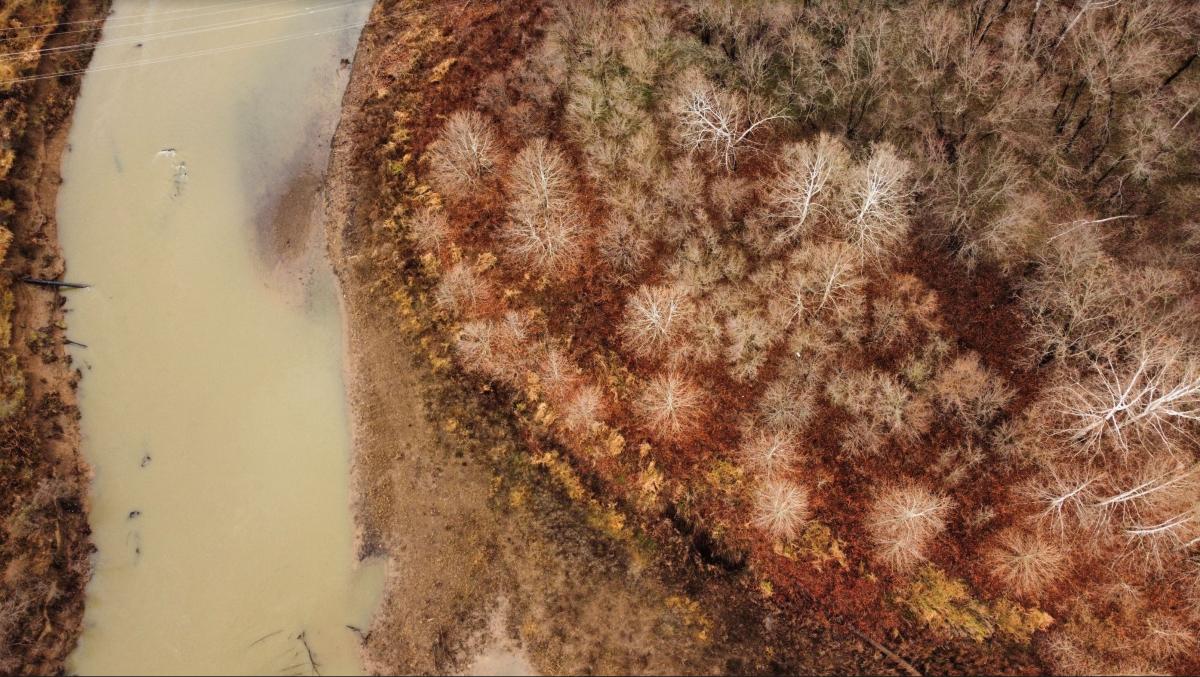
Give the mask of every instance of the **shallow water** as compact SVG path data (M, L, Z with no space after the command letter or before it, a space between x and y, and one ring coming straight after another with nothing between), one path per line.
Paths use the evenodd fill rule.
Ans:
M94 285L69 295L69 335L89 347L72 349L84 377L80 389L84 454L94 470L90 518L98 551L87 597L84 634L68 668L78 673L312 673L310 655L324 674L361 672L355 627L366 629L382 585L382 567L356 565L348 493L349 436L342 378L341 323L335 285L322 254L318 189L348 72L341 60L350 58L371 2L118 0L84 81L64 161L58 220L70 278ZM197 52L203 55L126 68L120 66Z

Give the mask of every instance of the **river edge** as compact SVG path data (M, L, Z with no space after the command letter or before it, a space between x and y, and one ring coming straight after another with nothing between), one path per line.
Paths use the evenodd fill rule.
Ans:
M9 286L13 298L11 348L25 384L24 406L2 423L4 438L0 443L8 458L0 468L0 485L17 499L4 519L7 536L0 551L0 598L17 609L6 632L0 633L0 673L61 674L66 657L72 652L81 633L85 590L91 574L90 558L93 548L87 519L91 470L81 454L76 389L80 373L66 353L67 328L62 293L49 288L20 283L20 278L59 279L68 269L60 247L55 213L63 152L69 152L67 141L77 95L93 51L89 48L62 56L40 59L35 74L69 71L74 74L37 80L16 95L29 115L8 180L16 209L10 224L15 238L0 268L0 287ZM110 0L84 0L64 9L43 48L94 42L101 32ZM22 511L39 512L39 498L44 498L54 514L21 527ZM87 32L65 35L62 27L97 22ZM34 533L18 538L16 528L28 528ZM33 496L24 493L33 486Z

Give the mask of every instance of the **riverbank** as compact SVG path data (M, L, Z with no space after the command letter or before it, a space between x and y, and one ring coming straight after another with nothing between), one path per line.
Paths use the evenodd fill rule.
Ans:
M19 83L0 91L3 163L8 172L0 172L0 351L0 538L0 670L4 674L58 674L80 635L85 586L90 575L90 546L87 516L88 470L80 455L75 388L80 376L67 357L63 294L50 288L22 283L21 278L58 279L66 268L58 242L55 212L60 163L81 76L69 75ZM55 3L13 3L3 11L4 27L38 26L10 34L33 38L26 43L17 38L8 42L10 49L49 49L69 44L95 41L108 0L85 0L64 8ZM25 61L6 78L86 69L91 49ZM68 23L75 33L65 34Z
M704 535L689 533L665 515L631 515L591 489L570 464L552 450L532 456L528 419L536 414L458 369L447 354L452 338L431 300L432 278L396 223L429 199L416 159L450 112L469 104L486 76L520 57L538 40L545 13L540 3L473 3L468 6L381 1L361 39L333 148L328 185L328 246L342 289L346 320L347 376L355 441L354 486L360 555L384 555L391 561L384 599L365 643L369 669L380 673L469 671L497 665L546 673L901 672L906 668L846 628L829 622L817 610L781 612L742 563L726 559Z

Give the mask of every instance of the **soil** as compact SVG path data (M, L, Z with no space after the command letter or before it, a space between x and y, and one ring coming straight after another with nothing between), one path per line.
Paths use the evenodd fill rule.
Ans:
M67 151L67 130L81 79L76 75L34 81L15 90L29 116L5 190L17 207L10 224L15 237L7 256L0 264L0 275L11 287L14 299L12 348L26 385L24 404L14 415L0 422L0 566L0 599L6 603L0 630L0 673L61 674L64 660L74 647L81 630L85 586L89 578L91 546L87 518L88 470L80 455L75 389L79 375L66 354L62 292L19 282L21 278L59 279L66 269L58 243L55 211L61 154ZM86 0L73 3L60 20L76 26L105 15L109 0ZM90 51L43 59L36 73L42 74L86 68ZM48 37L45 48L95 40L96 32Z

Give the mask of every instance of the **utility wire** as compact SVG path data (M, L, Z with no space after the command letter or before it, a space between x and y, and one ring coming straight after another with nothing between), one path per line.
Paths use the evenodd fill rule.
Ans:
M28 30L94 23L104 23L128 21L151 16L157 17L185 13L199 12L209 8L202 8L193 7L186 9L167 10L159 12L149 12L138 15L134 15L115 17L111 17L112 11L104 17L66 22L51 23L22 26L0 27L0 32ZM245 9L253 4L242 0L235 0L234 2L226 3L218 6L229 7L235 5ZM93 29L82 29L86 31ZM226 11L236 11L231 9Z
M228 52L280 43L358 28L395 19L399 19L425 11L448 8L454 6L463 7L472 0L457 0L434 6L389 14L377 19L354 23L321 30L293 34L239 44L201 50L134 62L68 70L51 73L38 74L0 81L0 86L4 86L64 76L77 75L92 72L105 72L170 62L184 59L215 55Z
M155 23L169 23L196 19L220 14L257 9L297 1L295 0L270 0L266 2L254 2L246 0L241 0L233 3L234 7L230 8L230 4L219 5L228 9L197 8L123 16L114 16L110 13L107 18L102 18L57 24L43 24L35 26L0 27L0 43L27 38L31 35L4 35L4 31L31 30L35 28L51 28L76 24L102 22L105 30L126 28L145 23L145 17L154 17L151 21ZM52 32L54 37L82 33L91 33L100 27L95 25L88 28ZM180 11L197 13L172 18L162 16Z
M98 41L31 50L0 53L0 59L27 58L34 55L60 54L81 51L101 45L114 46L137 43L239 28L269 22L310 16L363 4L362 0L354 0L331 6L310 5L301 11L286 14L278 14L252 19L240 19L199 27L158 32L134 36L125 36Z

